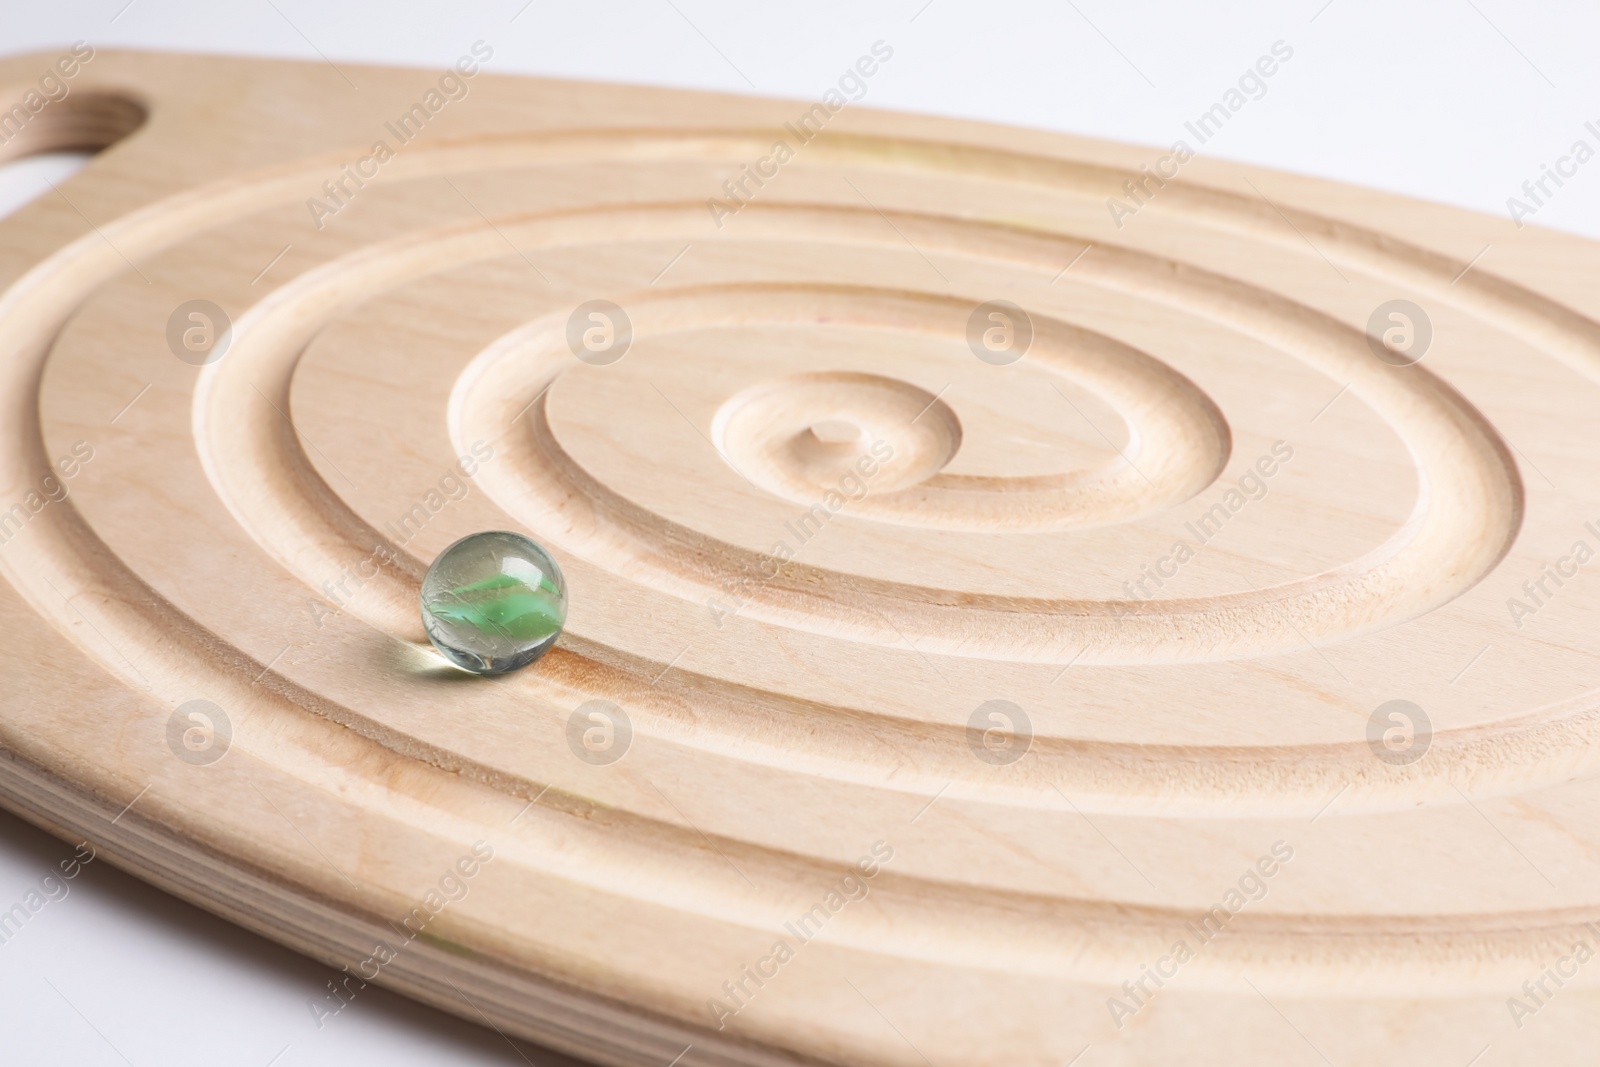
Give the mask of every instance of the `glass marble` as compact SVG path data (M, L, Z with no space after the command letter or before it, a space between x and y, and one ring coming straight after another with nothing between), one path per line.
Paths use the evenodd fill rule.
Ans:
M517 670L534 662L552 647L563 628L567 611L566 585L557 563L540 545L526 537L506 530L472 534L447 547L432 563L422 583L420 601L423 624L433 645L455 665L477 674L495 675Z

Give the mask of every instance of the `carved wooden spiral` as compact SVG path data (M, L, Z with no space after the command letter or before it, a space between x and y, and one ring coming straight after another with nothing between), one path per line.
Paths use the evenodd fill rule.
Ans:
M1374 193L1199 159L1116 226L1105 207L1145 157L1138 149L931 119L845 112L734 213L708 211L730 174L769 151L794 104L486 76L328 212L307 211L426 81L418 72L364 71L360 100L296 64L108 54L86 71L74 108L40 112L39 141L122 138L61 192L6 220L0 323L0 565L10 684L0 719L0 798L55 831L88 836L125 868L279 940L440 1006L607 1064L1062 1064L1207 1063L1285 1062L1301 1036L1333 1062L1464 1063L1487 1041L1542 1063L1583 1063L1600 967L1563 978L1561 1000L1532 1000L1522 984L1599 936L1600 708L1596 654L1600 347L1593 244ZM420 576L439 549L471 531L522 530L557 556L571 587L567 633L538 667L491 682L453 673L428 648L416 609ZM173 344L193 322L211 330L193 360ZM27 81L27 57L0 63L0 83Z

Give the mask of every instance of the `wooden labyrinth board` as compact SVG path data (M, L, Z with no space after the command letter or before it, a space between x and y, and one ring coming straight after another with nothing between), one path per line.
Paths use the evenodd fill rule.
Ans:
M869 110L495 76L468 53L472 73L353 69L271 62L105 53L79 65L66 96L28 112L4 152L110 145L82 173L0 225L0 647L5 648L0 796L8 807L188 900L342 968L348 997L365 979L606 1065L930 1064L1117 1065L1591 1063L1600 994L1600 492L1600 247L1441 206L1168 152ZM488 681L450 670L425 642L416 604L423 569L453 539L505 527L548 545L571 583L570 623L556 650L531 670ZM0 63L5 100L22 99L57 56Z

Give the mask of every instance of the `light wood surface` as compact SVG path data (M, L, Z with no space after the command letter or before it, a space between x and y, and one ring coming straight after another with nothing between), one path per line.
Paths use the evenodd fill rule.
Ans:
M1118 225L1107 208L1161 151L846 107L731 213L726 191L811 105L495 76L490 61L404 145L386 126L440 84L441 72L354 69L359 91L326 65L102 52L0 154L110 144L85 171L0 225L0 625L0 803L166 889L316 957L457 1013L607 1065L912 1064L1590 1064L1600 1009L1600 864L1600 419L1600 247L1501 219L1197 157ZM537 667L492 682L451 672L425 645L415 599L427 562L460 535L521 529L553 551L571 583L568 632ZM233 323L222 358L198 367L169 345L169 321L189 301L211 301ZM627 351L573 354L594 300L627 313ZM43 54L0 62L3 98L19 97L56 60ZM1370 343L1374 315L1431 339L1402 359ZM397 150L358 186L346 177L381 138ZM1427 325L1387 318L1391 300L1420 307ZM1027 351L971 344L997 326Z

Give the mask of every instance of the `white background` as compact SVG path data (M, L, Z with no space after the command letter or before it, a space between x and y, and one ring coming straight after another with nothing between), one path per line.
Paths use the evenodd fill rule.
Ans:
M334 63L359 79L360 62L443 67L479 38L495 47L491 70L720 90L813 100L877 39L891 44L895 55L872 80L864 106L936 113L1167 146L1278 39L1295 49L1261 99L1251 102L1205 146L1204 152L1504 214L1508 200L1581 137L1600 147L1583 123L1600 118L1600 66L1594 62L1600 12L1594 5L1477 0L1287 0L1211 3L987 0L809 0L805 4L673 0L578 5L545 0L440 4L298 0L0 0L0 52L55 51L79 38L98 48L140 48L279 56ZM558 1064L566 1061L371 988L319 1031L305 1002L321 995L328 971L95 863L0 951L0 1059L9 1064L294 1067L328 1064ZM7 908L73 850L8 816L0 815L0 910ZM1594 160L1537 211L1537 223L1600 237L1600 160ZM70 167L58 160L0 166L0 210L35 191Z

